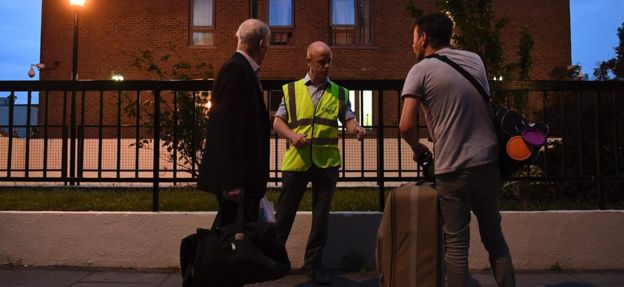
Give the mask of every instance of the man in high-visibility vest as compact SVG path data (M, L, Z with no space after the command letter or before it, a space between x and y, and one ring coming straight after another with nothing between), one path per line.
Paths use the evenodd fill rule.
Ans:
M361 141L367 132L356 121L348 100L348 90L330 81L328 75L332 60L332 51L325 42L318 41L309 45L306 58L309 70L304 78L283 86L284 96L275 116L273 126L277 134L289 140L289 144L284 157L282 165L283 189L278 202L276 215L278 234L285 245L299 205L309 181L312 182L313 199L312 204L313 221L306 249L303 268L316 283L324 285L331 284L331 279L322 269L322 252L327 240L329 215L333 193L335 192L341 160L338 145L338 120Z

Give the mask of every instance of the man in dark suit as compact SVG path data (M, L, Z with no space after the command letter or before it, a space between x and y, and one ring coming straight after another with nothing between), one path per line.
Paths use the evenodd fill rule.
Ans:
M219 211L224 225L235 221L238 203L236 201L241 201L244 208L245 222L252 222L257 220L260 199L265 195L269 172L269 155L270 127L269 117L264 103L262 90L257 73L269 46L270 36L270 29L265 23L256 19L248 19L241 24L236 34L238 40L237 51L222 67L215 80L211 97L212 105L209 115L206 144L200 169L198 185L199 189L215 194L219 202Z

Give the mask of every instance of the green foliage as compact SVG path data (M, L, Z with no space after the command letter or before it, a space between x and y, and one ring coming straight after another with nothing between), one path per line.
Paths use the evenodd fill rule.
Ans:
M617 33L619 40L619 46L614 48L616 54L615 57L606 61L602 61L597 68L594 69L594 75L597 80L624 80L624 22L618 29Z
M151 50L145 49L141 49L131 52L121 52L124 55L132 59L130 65L133 68L142 69L156 76L156 80L181 80L204 79L212 78L214 74L212 65L203 61L197 57L193 57L189 60L184 57L175 45L170 45L167 49L166 53L161 55L155 55Z
M409 1L408 0L407 6L406 6L408 11L413 18L417 18L421 17L424 13L423 10L419 9L413 2Z
M121 188L45 187L0 187L0 210L43 211L152 211L152 188ZM582 196L582 192L589 194L587 189L573 189L575 181L566 181L560 184L545 182L514 182L506 185L502 195L501 206L502 210L592 210L598 207L596 201L589 198L585 200L581 198L574 199L573 195ZM218 207L215 197L211 194L203 192L198 192L194 186L187 187L165 188L160 189L160 210L165 211L216 211ZM335 194L332 203L332 211L379 211L379 191L375 188L339 188ZM312 206L312 199L311 192L307 191L302 200L299 210L304 211L310 211ZM624 209L624 200L609 200L607 208L614 209ZM267 191L267 198L272 202L277 203L280 193L278 188ZM394 188L387 188L385 192L386 196Z
M507 18L495 18L493 12L491 0L477 0L473 1L457 0L437 0L439 9L449 14L454 21L456 26L460 29L460 33L456 33L453 38L457 47L461 49L472 51L480 55L485 65L488 75L496 76L503 75L503 53L502 42L500 38L500 33L506 23Z
M517 49L518 62L505 64L503 47L500 35L505 26L507 21L506 17L495 18L491 0L436 0L439 10L450 15L459 31L453 35L453 43L457 48L471 51L476 53L482 58L488 74L493 77L502 76L506 79L527 79L531 68L531 54L534 42L527 28L522 29ZM418 9L413 1L409 1L407 8L412 16L416 18L422 15L422 10ZM518 76L514 75L517 68Z
M196 92L182 91L162 92L160 96L160 126L162 146L170 153L170 161L176 163L182 171L197 174L199 165L201 161L208 117L209 103L211 95L209 91ZM158 80L188 80L200 78L205 79L212 78L214 74L212 65L206 63L197 58L186 60L173 45L167 53L159 56L154 55L150 50L141 50L128 54L132 59L131 67L142 69L156 76ZM124 112L131 118L138 118L144 127L140 142L136 144L141 148L147 148L153 140L154 124L154 95L144 96L129 92L124 92Z
M563 268L560 266L559 262L555 262L555 264L550 267L550 271L557 272L563 272Z
M517 48L517 54L519 58L517 65L518 71L518 80L530 80L529 74L532 64L531 52L533 48L534 42L532 37L528 31L528 29L526 26L522 28L521 34Z
M581 66L578 64L574 65L569 65L565 67L559 66L555 67L550 73L549 76L551 80L561 81L566 80L577 80L582 79L583 75L581 73Z
M358 272L364 275L368 270L368 265L365 257L361 253L353 251L342 257L341 261L347 271L352 272Z
M600 62L598 66L594 70L594 75L596 79L597 80L604 81L609 80L611 79L610 74L611 70L613 70L615 63L614 59L609 59L611 60Z

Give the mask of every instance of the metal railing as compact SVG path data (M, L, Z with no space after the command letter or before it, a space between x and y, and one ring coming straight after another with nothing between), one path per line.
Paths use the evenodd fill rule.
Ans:
M7 96L9 100L0 117L0 182L56 182L70 185L113 182L151 184L153 192L153 210L159 210L159 188L164 185L195 182L201 155L206 106L213 81L0 81L0 97ZM529 81L525 82L491 82L493 97L502 104L522 111L532 121L545 122L551 126L550 139L533 163L516 174L515 182L560 183L597 195L600 209L611 197L621 197L616 191L622 187L624 166L618 160L624 156L622 115L619 111L624 105L624 83L615 82L567 81ZM421 171L412 160L410 147L401 140L398 128L401 105L400 92L403 82L399 80L336 80L339 84L353 91L351 101L358 119L368 131L367 138L361 143L341 129L340 144L343 162L340 171L340 182L353 184L368 183L379 187L379 202L382 209L386 184L414 180L421 177ZM287 143L273 134L271 139L270 180L277 183L281 180L280 164ZM289 80L266 80L261 82L265 91L265 101L270 110L274 110L281 99L281 86ZM14 99L18 96L26 98L26 122L16 123ZM419 129L423 143L431 145L423 118L419 116ZM38 94L38 118L36 123L32 122L33 100ZM23 136L18 136L17 129L24 131Z

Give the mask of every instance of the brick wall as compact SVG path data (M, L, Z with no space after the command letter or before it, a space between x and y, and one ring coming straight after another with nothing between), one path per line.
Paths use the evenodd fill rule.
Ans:
M235 50L236 42L234 34L239 24L249 16L249 1L239 0L214 0L215 8L214 47L189 47L189 30L190 0L108 0L104 1L87 1L84 7L80 9L78 72L79 79L109 80L112 72L122 73L126 80L158 79L154 74L131 66L132 58L128 54L143 49L151 50L157 58L167 53L170 46L175 46L183 59L195 58L210 64L217 70ZM334 60L331 77L335 79L403 79L414 62L411 46L412 30L412 19L406 8L406 0L374 1L372 9L373 26L371 46L355 47L333 46ZM498 16L507 16L508 22L502 36L507 60L516 61L516 45L522 25L527 25L534 40L532 79L546 79L553 67L570 65L571 60L569 6L568 0L520 0L514 1L494 0L494 10ZM303 77L306 71L305 51L308 44L317 40L329 41L329 1L307 0L296 0L294 6L294 31L289 45L271 47L262 66L261 79L293 79ZM70 80L72 54L72 9L66 0L43 0L41 46L41 61L51 68L42 70L41 80ZM62 120L62 94L51 93L48 100L51 107L59 107L48 111L49 124L59 124ZM116 117L116 99L106 97L104 113L105 122ZM98 122L98 102L88 98L90 109L86 116L92 124ZM393 101L385 109L386 119L396 123L397 104ZM417 5L428 12L435 11L435 0L418 1ZM43 120L47 107L42 103L39 118ZM260 6L266 5L269 0L258 0ZM123 118L124 123L131 123L133 119ZM260 18L267 13L260 8Z
M186 58L198 57L218 68L234 51L236 43L234 34L239 24L249 16L248 1L238 0L215 0L215 20L214 47L188 47L190 1L158 0L137 0L131 1L109 0L105 1L87 1L80 13L79 40L79 78L84 79L109 79L112 71L120 72L128 79L150 79L150 74L130 67L131 58L123 54L143 49L148 49L162 55L172 43L179 48L182 55ZM332 74L334 78L347 79L402 79L414 61L411 49L411 19L407 11L405 0L373 1L373 45L366 47L333 47L335 62ZM510 1L496 0L493 6L498 16L506 16L509 20L502 36L505 46L505 59L515 60L515 46L522 26L526 24L535 41L532 77L536 79L545 79L554 66L570 64L570 36L568 0L543 1L535 0ZM306 72L305 49L309 43L318 40L329 40L329 1L299 0L294 5L294 32L290 44L286 46L273 45L266 58L262 73L262 78L299 78ZM66 0L43 0L41 60L50 67L57 66L42 73L42 79L47 80L71 78L72 11ZM432 0L417 5L428 11L433 11L435 6ZM269 1L261 0L260 5Z

